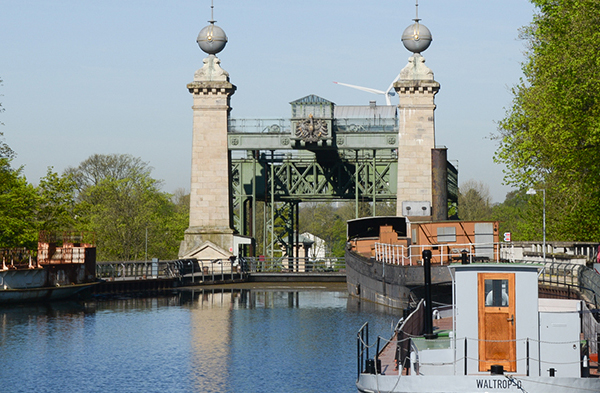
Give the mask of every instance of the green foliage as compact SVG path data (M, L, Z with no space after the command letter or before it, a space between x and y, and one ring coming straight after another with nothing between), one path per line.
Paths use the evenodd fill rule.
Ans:
M141 176L150 176L152 168L145 162L139 158L126 154L112 154L108 155L98 154L94 154L82 162L76 167L68 167L65 171L65 175L70 175L76 184L77 188L80 192L91 186L99 185L103 180L110 179L120 180L127 179L132 179Z
M22 168L16 169L11 168L11 161L15 154L5 142L0 139L0 247L19 247L36 248L39 231L60 232L70 230L90 231L96 234L98 260L139 260L147 258L173 259L177 257L179 246L189 222L189 196L179 189L174 197L160 190L160 182L150 177L151 168L140 159L127 155L93 155L75 168L69 167L61 177L49 167L45 177L41 179L39 187L28 184L22 173Z
M0 165L4 166L6 165L10 165L10 160L14 159L15 158L15 154L13 150L4 141L3 133L1 131L0 134L0 158L3 158L7 160L3 162Z
M356 207L355 202L340 202L335 204L329 203L315 203L305 204L300 210L300 233L308 232L324 240L327 248L326 254L337 257L343 257L345 252L346 236L346 221L356 218ZM375 212L379 215L395 215L395 204L391 203L377 203ZM358 208L358 218L372 215L372 206L370 203L360 202Z
M547 228L548 238L552 240L566 239L573 240L598 239L597 235L600 212L597 205L600 195L600 75L600 53L597 49L600 45L600 2L593 0L531 0L540 9L532 23L523 29L522 36L529 44L526 61L523 65L524 78L513 89L513 104L499 124L500 147L494 159L507 166L506 182L522 189L533 185L547 190L547 217L552 224Z
M491 220L492 214L492 210L491 195L488 186L481 182L470 180L462 184L463 185L459 188L458 205L458 213L461 220L471 221L480 220Z
M176 257L179 244L185 228L181 228L181 216L176 214L175 206L170 200L170 195L160 191L155 180L144 174L131 178L118 179L110 178L100 180L98 184L83 189L80 195L79 211L81 229L97 233L98 260L145 260L147 246L148 258L172 259Z
M15 156L15 152L4 142L3 133L0 131L0 248L25 247L33 250L37 245L37 234L36 209L39 199L35 189L32 185L28 184L26 179L22 174L22 168L12 169L11 163ZM0 112L4 111L0 104Z
M330 203L309 203L300 210L300 233L308 232L324 240L325 244L327 248L326 253L335 256L344 256L343 244L345 243L346 228L344 219L338 213L339 208Z
M38 189L39 201L37 216L41 230L52 232L59 232L73 230L75 223L75 195L76 185L71 176L69 175L60 176L56 173L52 171L52 168L48 168L46 176L40 180Z
M99 261L142 260L147 258L172 259L177 257L179 246L189 222L189 197L179 190L173 202L171 195L160 191L161 182L150 176L151 168L140 159L132 156L115 154L109 155L94 154L84 161L77 168L70 167L65 172L65 176L77 192L75 212L77 216L76 225L77 229L96 233L97 245L97 256Z
M526 194L525 190L519 191L512 191L506 195L505 201L492 207L492 220L499 221L499 232L501 235L506 232L511 232L513 241L530 241L542 239L542 208L537 209L537 206L529 203L534 197Z
M392 201L394 202L377 202L376 205L376 212L375 212L377 216L396 216L396 201Z
M4 248L25 247L32 249L37 246L38 233L36 219L36 208L39 198L35 188L31 185L27 183L26 179L22 174L22 168L16 169L12 169L10 165L10 159L6 158L0 158L0 247Z

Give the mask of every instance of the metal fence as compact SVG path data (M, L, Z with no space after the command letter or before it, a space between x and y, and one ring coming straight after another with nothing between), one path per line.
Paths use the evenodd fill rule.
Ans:
M243 277L249 273L310 273L343 272L346 267L344 258L332 258L313 259L289 257L277 258L253 257L247 257L236 260L224 259L201 260L195 259L160 261L96 262L96 277L107 281L179 278L198 278L198 280L211 280ZM598 305L600 301L600 274L582 264L548 261L546 263L528 260L518 260L513 263L543 264L544 268L539 277L540 284L561 288L572 288L578 290L590 304Z
M239 262L226 259L213 259L209 260L191 259L185 259L183 260L159 261L136 261L114 262L96 262L96 277L102 279L110 281L124 280L137 280L193 277L200 277L204 279L213 281L217 278L223 278L236 276L246 274Z
M594 305L597 310L600 299L600 275L593 270L582 264L561 262L547 261L546 263L527 260L515 261L515 263L535 264L540 264L544 266L543 270L540 274L538 279L540 284L562 289L575 290L586 300L588 304Z
M600 301L600 274L596 273L593 269L586 268L580 270L579 274L580 290L583 296L587 298L588 302L595 305L596 309L598 309L598 304Z
M163 279L170 278L191 278L198 277L205 280L223 279L244 276L249 273L271 273L275 272L286 273L315 273L338 272L345 270L345 259L333 257L329 258L315 259L296 257L268 258L262 257L241 257L235 260L227 259L190 259L163 261L136 261L114 262L96 262L96 277L107 281L130 280Z
M165 278L165 271L170 261L162 261L158 262L154 261L145 261L141 262L137 261L127 261L123 262L96 262L96 278L111 280L119 279L123 280L138 279Z
M241 259L242 266L250 273L272 273L276 272L285 273L330 272L338 272L345 269L345 259L335 257L318 259L314 259L299 257L285 257L277 258L255 257L247 257Z
M274 134L283 134L292 135L292 120L288 118L254 119L244 119L232 118L228 120L229 128L229 132L235 133ZM337 133L347 133L384 132L388 133L397 132L398 128L397 118L367 117L361 118L338 118L334 119L334 128Z
M232 118L228 120L229 126L229 132L240 133L261 133L284 134L291 135L291 126L290 119L283 119L279 118L271 119L238 119Z

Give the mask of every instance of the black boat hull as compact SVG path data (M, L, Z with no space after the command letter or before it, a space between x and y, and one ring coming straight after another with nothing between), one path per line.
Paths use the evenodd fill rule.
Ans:
M412 293L415 298L422 297L424 282L424 272L422 266L406 266L383 263L372 258L368 258L347 249L345 255L346 266L347 286L349 294L363 300L394 308L406 309ZM433 300L436 302L447 303L451 302L451 274L447 265L437 265L431 267L432 284L435 286Z

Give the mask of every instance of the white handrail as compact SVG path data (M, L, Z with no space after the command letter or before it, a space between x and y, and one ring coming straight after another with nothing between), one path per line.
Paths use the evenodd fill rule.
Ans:
M413 245L408 247L403 245L382 243L377 242L374 244L375 250L375 259L386 263L405 266L420 265L422 252L425 249L433 249L433 258L442 265L450 263L452 259L457 260L465 250L469 259L471 263L475 258L486 257L497 262L500 260L500 248L502 243L493 243L488 242L480 243L447 243L427 245Z

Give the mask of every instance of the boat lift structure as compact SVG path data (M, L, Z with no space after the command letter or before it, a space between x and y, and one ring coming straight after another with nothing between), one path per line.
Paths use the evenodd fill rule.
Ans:
M293 241L286 241L298 233L299 202L321 202L354 201L357 218L359 202L370 202L373 216L377 214L376 202L396 201L398 159L404 152L398 150L399 128L397 106L378 106L373 102L368 106L337 106L332 102L311 94L291 103L292 119L230 119L228 130L228 149L231 155L231 189L233 200L234 228L242 235L256 237L257 219L257 201L265 202L264 223L264 249L267 256L272 257L283 243L287 256L293 256ZM442 161L437 166L443 166L446 179L440 186L447 190L447 202L456 205L458 197L458 172L455 166L445 160L445 147L437 149L444 152ZM276 231L276 225L282 222L284 231Z

